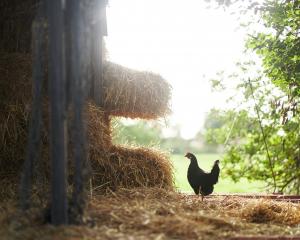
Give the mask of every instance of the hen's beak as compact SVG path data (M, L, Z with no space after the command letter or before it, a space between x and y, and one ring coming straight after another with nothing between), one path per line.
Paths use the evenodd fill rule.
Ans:
M186 153L184 157L188 157L188 153L187 155Z

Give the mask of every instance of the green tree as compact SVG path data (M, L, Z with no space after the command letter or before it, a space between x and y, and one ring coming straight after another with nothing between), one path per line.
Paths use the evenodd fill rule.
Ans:
M290 97L300 96L300 1L296 0L288 0L284 1L274 0L265 1L264 5L260 9L260 16L262 17L265 29L262 31L258 31L251 35L248 41L247 47L255 51L262 59L265 73L272 81L276 85L286 92Z
M237 0L207 0L211 5L213 1L220 6L226 7L227 10L231 10L233 14L237 15L238 20L242 21L240 26L247 28L247 32L252 32L249 36L246 48L255 51L261 57L263 64L264 72L276 86L280 87L284 91L291 97L300 96L300 0L266 0L262 1L256 0L243 1Z
M264 180L272 190L299 193L300 189L300 184L299 180L300 176L299 162L300 156L300 124L298 103L292 108L286 93L282 91L272 84L268 79L263 77L263 73L258 73L258 77L254 79L244 79L242 75L233 74L232 76L239 78L240 82L236 87L236 91L243 94L243 98L239 101L239 109L221 111L212 110L216 120L222 122L221 126L216 128L208 125L206 136L207 140L221 145L225 143L226 145L224 152L223 163L225 163L225 171L235 182L244 177L250 180ZM254 67L248 64L240 65L244 72L250 71L250 69Z
M187 140L182 138L180 134L180 126L177 125L169 128L173 129L174 135L170 136L164 136L161 125L157 122L146 122L141 120L135 121L129 123L118 120L115 120L115 124L113 138L113 142L116 144L130 145L137 146L148 146L158 148L167 152L175 154L183 154L187 151L198 152L201 150L198 148L193 146L192 141L194 140Z
M114 133L113 140L116 144L123 144L139 146L159 146L161 142L161 127L160 125L153 122L154 123L150 123L143 121L137 121L130 123L125 123L119 120L120 121L115 121L115 129Z
M236 111L237 115L236 125L233 127L225 149L224 160L227 174L237 181L242 177L263 180L276 191L295 192L299 194L300 190L300 112L299 108L300 86L300 2L296 0L285 0L245 1L215 0L222 6L239 5L240 13L248 17L253 12L252 21L242 24L250 32L246 47L247 52L254 52L262 59L262 72L253 67L256 63L251 61L239 65L240 72L227 76L239 81L236 92L241 93L242 99ZM228 121L218 129L207 131L208 140L214 138L219 144L223 144L224 139L229 130L232 121ZM214 79L213 86L220 86L225 85ZM230 116L230 111L226 111L223 117ZM247 110L241 115L241 109Z

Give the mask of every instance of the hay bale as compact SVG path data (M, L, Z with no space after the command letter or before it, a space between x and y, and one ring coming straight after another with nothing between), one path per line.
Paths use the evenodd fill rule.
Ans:
M111 125L111 118L103 109L98 107L91 103L88 103L86 107L85 116L85 118L87 122L88 140L89 148L95 150L100 155L102 151L107 150L112 146L112 133L113 129Z
M143 148L137 149L130 149L120 146L113 146L112 141L111 111L104 108L97 107L92 103L87 103L85 110L85 120L88 132L88 154L91 165L93 168L93 179L94 185L104 185L101 190L111 189L114 190L120 187L130 188L141 186L153 186L167 188L172 188L173 184L172 167L170 162L164 154ZM22 54L6 54L2 53L0 57L0 74L1 78L0 85L0 151L0 177L5 183L11 181L16 192L17 182L19 178L20 172L24 161L27 139L32 91L31 92L32 84L31 78L32 68L32 64L30 55ZM41 158L37 173L42 175L44 181L49 179L49 158L48 135L48 106L46 98L43 105L43 121ZM163 110L158 106L159 110L151 115L153 117ZM8 195L0 192L0 198L7 198ZM150 116L148 112L141 117ZM129 95L129 87L125 92ZM154 88L154 82L152 82L152 91ZM135 86L132 91L138 91ZM127 116L133 116L131 111ZM107 91L116 91L113 89L109 90L107 87ZM111 84L110 87L115 87L115 84ZM141 112L142 106L138 105ZM159 77L155 81L159 82ZM160 89L160 84L156 86ZM154 105L152 102L152 107L154 110ZM36 178L35 183L39 182ZM134 114L138 115L136 110Z
M97 148L90 148L90 154L93 172L93 185L99 190L104 190L108 188L114 190L121 188L149 187L172 188L173 186L173 181L172 166L167 155L157 151L146 148L131 148L119 146L113 146L108 150L104 151Z
M99 191L106 191L107 189L116 190L120 188L150 187L173 188L173 171L171 163L168 156L165 154L156 150L147 148L136 148L125 146L114 146L112 143L112 132L113 128L108 113L90 103L87 108L88 125L89 155L90 162L92 166L93 176L93 186Z
M0 85L0 162L0 176L13 174L17 171L19 171L25 156L25 147L27 139L28 125L32 92L31 87L32 63L30 55L24 54L10 54L0 53L0 74L1 78Z
M171 93L171 85L159 75L150 72L138 71L127 68L111 62L105 62L104 67L104 80L103 84L104 92L104 103L103 108L108 111L111 115L131 118L154 119L165 116L170 113L169 101Z

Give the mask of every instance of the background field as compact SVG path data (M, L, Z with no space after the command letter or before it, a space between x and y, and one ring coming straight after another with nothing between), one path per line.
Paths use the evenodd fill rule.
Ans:
M240 181L236 183L231 180L227 177L222 174L222 162L220 165L221 172L218 184L215 187L214 193L256 193L265 192L264 186L263 182L250 182L245 179L240 179ZM187 171L189 163L188 159L181 155L172 155L171 158L173 162L175 173L175 183L178 190L186 192L191 192L192 190L187 180ZM207 171L210 171L214 161L221 157L217 154L197 154L198 163L201 168Z

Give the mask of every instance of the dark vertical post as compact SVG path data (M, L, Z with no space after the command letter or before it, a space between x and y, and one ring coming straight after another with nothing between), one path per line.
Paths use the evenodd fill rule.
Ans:
M33 63L33 96L31 116L28 139L26 157L21 177L20 192L20 200L21 208L24 210L28 209L30 205L31 180L33 173L33 166L36 162L39 157L40 148L42 117L42 96L43 84L45 77L45 32L46 34L44 20L45 22L45 6L42 0L41 2L38 11L37 15L33 23L32 29Z
M73 202L74 205L72 210L74 214L72 221L76 223L80 222L80 219L83 212L84 202L83 184L84 182L83 176L84 166L86 159L85 143L86 139L83 117L83 110L85 97L84 88L86 80L84 74L85 64L84 57L85 56L84 52L87 51L85 42L87 38L84 33L84 29L86 26L83 11L80 7L80 0L67 0L67 8L69 12L70 22L70 51L71 55L70 60L70 86L72 90L71 97L73 117L72 131L74 156L75 168L74 179Z
M107 0L99 0L98 5L99 6L94 8L101 11L94 14L94 18L98 18L92 26L92 60L93 78L92 89L91 94L95 102L98 106L102 106L103 96L103 80L102 82L103 74L103 36L107 36L106 15L106 8ZM100 14L100 17L97 17L96 14Z
M66 119L65 102L66 98L64 64L64 50L63 41L64 27L62 3L62 0L48 0L47 5L49 29L49 87L50 109L50 154L52 161L52 192L51 215L51 220L54 225L66 224L68 223L66 190Z
M92 54L93 58L92 62L93 72L93 88L92 92L95 103L99 106L101 106L102 94L101 95L102 83L102 68L103 70L102 61L102 44L101 27L101 22L99 22L93 25L92 34Z
M65 60L66 88L66 110L68 111L69 108L71 103L72 95L72 88L71 63L71 54L72 56L71 49L71 42L72 44L71 35L71 20L72 22L71 15L71 10L70 5L72 0L66 0L64 17L65 25Z

